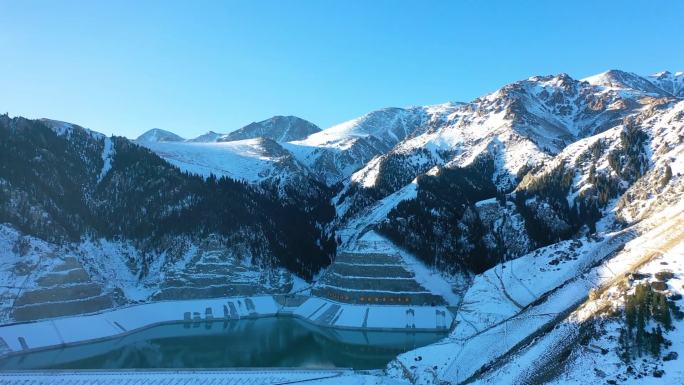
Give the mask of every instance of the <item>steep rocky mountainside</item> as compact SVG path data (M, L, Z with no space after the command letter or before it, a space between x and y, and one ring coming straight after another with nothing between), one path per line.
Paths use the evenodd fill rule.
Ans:
M448 103L443 105L423 107L399 108L388 108L371 112L363 116L326 129L318 133L311 135L305 139L288 143L286 147L303 163L324 181L329 184L334 184L345 179L375 157L381 155L390 150L400 142L417 134L431 126L438 126L447 113L457 105Z
M461 106L450 114L444 124L402 142L389 152L364 167L353 175L348 188L360 185L367 195L385 196L401 188L417 176L436 166L457 167L467 165L483 153L487 153L494 158L494 171L491 179L501 191L509 191L516 185L522 175L534 167L546 161L570 144L581 138L598 133L619 123L623 118L639 108L642 96L663 96L667 94L643 79L644 89L620 88L611 88L573 79L566 74L555 76L535 77L508 85L493 93ZM611 71L600 76L608 79L636 76L617 71Z
M668 151L680 143L680 99L645 78L619 71L610 71L581 81L563 75L531 78L511 85L452 111L443 125L402 141L389 152L374 159L348 179L333 201L337 209L337 225L349 247L365 232L376 229L426 261L445 270L462 269L447 261L458 261L472 267L487 268L498 261L516 257L557 241L596 232L597 227L612 225L614 212L621 211L624 203L616 208L617 200L646 173L671 174L665 167ZM460 177L449 182L451 174L469 175L467 170L476 170L477 179ZM439 185L450 186L444 190L453 194L440 194L436 190ZM475 194L459 194L464 185Z

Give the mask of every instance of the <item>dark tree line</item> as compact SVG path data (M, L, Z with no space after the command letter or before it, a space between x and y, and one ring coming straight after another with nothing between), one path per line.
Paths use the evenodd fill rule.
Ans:
M464 168L443 168L435 175L423 175L418 178L417 198L399 203L390 213L387 220L379 225L379 231L400 245L411 251L428 264L435 265L444 270L463 270L479 273L494 265L500 257L486 248L482 239L486 231L474 206L475 202L495 196L498 192L491 180L494 168L492 159L486 155Z
M564 162L549 172L531 178L516 191L514 201L518 210L525 220L525 225L529 235L539 246L548 245L573 236L582 226L586 225L590 232L595 232L595 223L601 216L598 203L595 197L588 195L580 196L569 203L567 198L573 183L575 170L568 167ZM549 209L556 217L549 217Z
M624 327L621 331L619 339L621 351L621 357L627 362L637 357L642 357L645 353L659 358L662 345L668 344L663 335L663 330L672 330L672 322L671 305L665 295L652 289L649 284L640 284L635 287L634 293L625 297L624 316ZM681 312L676 309L675 315L681 318Z
M378 173L374 185L370 187L365 187L358 184L352 184L346 192L341 197L341 201L348 200L349 208L345 214L348 217L357 213L362 209L383 198L395 192L409 183L417 176L432 168L436 163L430 151L426 149L421 149L414 153L409 154L397 153L390 153L383 157L378 167Z

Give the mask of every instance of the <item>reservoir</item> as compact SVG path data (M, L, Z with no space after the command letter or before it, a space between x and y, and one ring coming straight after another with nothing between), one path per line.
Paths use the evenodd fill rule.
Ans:
M158 325L121 336L99 341L35 351L0 358L0 370L63 369L136 369L253 368L263 367L280 368L334 368L375 369L382 368L399 354L438 341L447 333L423 332L348 330L321 327L290 317L266 317L262 318L220 321L175 323Z

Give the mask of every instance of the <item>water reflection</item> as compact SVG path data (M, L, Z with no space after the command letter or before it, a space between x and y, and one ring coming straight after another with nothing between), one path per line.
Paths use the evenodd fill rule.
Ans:
M342 367L360 369L382 368L392 359L402 352L437 341L445 335L436 333L368 332L320 328L294 318L280 317L256 319L161 325L122 337L93 343L59 348L0 359L0 369L79 369L186 368L271 367L296 367L319 368Z

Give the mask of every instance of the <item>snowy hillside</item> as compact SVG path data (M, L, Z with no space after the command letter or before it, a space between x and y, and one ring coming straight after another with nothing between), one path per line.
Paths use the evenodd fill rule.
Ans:
M143 142L170 151L183 146L183 156L190 156L181 166L194 172L189 174L135 143L120 137L108 137L73 124L49 120L31 120L0 115L0 153L9 154L0 170L0 258L3 262L0 278L5 288L0 294L4 299L0 314L6 322L98 311L140 300L171 299L186 296L213 297L231 294L287 291L295 271L302 277L309 278L327 264L335 249L334 240L320 228L331 208L328 203L326 187L312 180L282 179L273 174L263 175L258 167L287 176L292 157L276 143L267 139L228 143ZM274 184L255 186L218 175L204 178L193 175L220 167L203 161L241 163L243 176L272 180ZM231 157L227 160L221 146L232 146Z
M270 178L281 176L277 170L291 168L291 172L303 171L302 167L295 161L275 142L260 138L226 142L139 142L143 146L147 147L172 164L187 172L208 177L211 173L218 177L224 176L253 183L258 183Z

